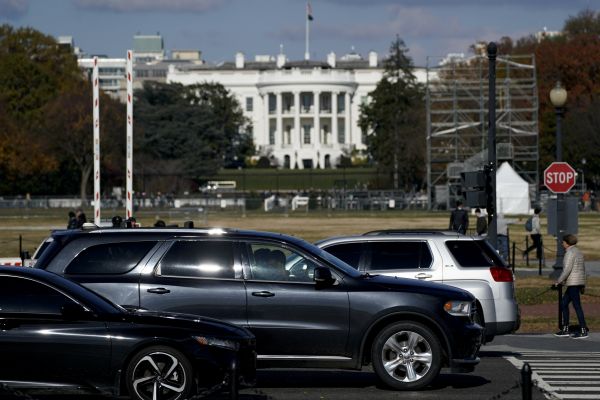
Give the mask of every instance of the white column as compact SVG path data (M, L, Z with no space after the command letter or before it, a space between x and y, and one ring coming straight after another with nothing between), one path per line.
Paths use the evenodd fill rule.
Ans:
M301 147L302 143L302 136L300 122L300 92L296 91L294 94L294 131L292 137L291 143L293 148L297 151Z
M347 144L351 144L355 141L352 140L351 123L351 119L350 106L351 108L350 99L350 94L347 90L345 93L345 143Z
M276 96L276 125L275 144L277 149L283 148L283 134L282 111L282 93L277 91Z
M338 130L338 92L332 92L331 96L332 98L332 123L331 127L332 145L336 146L338 143L338 139L339 135Z
M264 118L263 141L263 146L267 146L270 144L269 139L269 131L270 127L269 122L269 93L264 93L263 96L263 102Z
M313 96L314 102L313 100L314 114L313 121L315 137L313 139L318 148L321 142L320 127L320 92L318 91L313 92Z

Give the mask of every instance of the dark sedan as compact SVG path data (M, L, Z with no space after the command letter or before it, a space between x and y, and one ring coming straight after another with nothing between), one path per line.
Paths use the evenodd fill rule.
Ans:
M90 389L113 395L129 394L133 399L185 399L203 387L212 388L227 384L234 398L239 384L253 384L255 377L255 338L248 330L217 320L184 314L127 310L114 304L84 287L52 273L36 269L0 267L0 384L13 388L33 388Z

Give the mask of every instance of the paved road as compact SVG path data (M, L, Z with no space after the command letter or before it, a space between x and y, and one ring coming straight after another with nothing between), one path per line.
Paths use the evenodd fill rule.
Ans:
M566 338L558 338L550 334L520 334L497 337L491 344L485 346L486 351L495 351L501 353L516 369L520 369L526 361L530 365L536 385L544 392L556 399L575 400L600 399L600 333L591 333L589 338L577 340Z

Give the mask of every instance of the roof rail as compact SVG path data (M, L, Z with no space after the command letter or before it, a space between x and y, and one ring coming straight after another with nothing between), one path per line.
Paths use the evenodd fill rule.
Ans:
M459 233L451 231L438 229L384 229L382 230L376 230L367 232L362 235L365 236L369 236L392 235L456 235Z

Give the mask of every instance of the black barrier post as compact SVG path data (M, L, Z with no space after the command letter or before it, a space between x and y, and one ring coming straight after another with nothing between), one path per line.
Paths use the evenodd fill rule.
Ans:
M513 274L515 271L516 258L515 260L516 243L514 241L512 244L512 270Z
M528 237L526 234L525 241L525 255L526 265L528 268L529 264L529 256L528 247L529 249L528 241Z
M22 235L19 235L19 256L21 260L21 265L24 266L24 260L22 248Z
M563 327L562 326L563 324L561 308L562 296L562 285L558 285L557 289L558 297L558 328L560 331Z
M522 400L532 400L532 371L529 363L525 363L522 368L521 371Z

